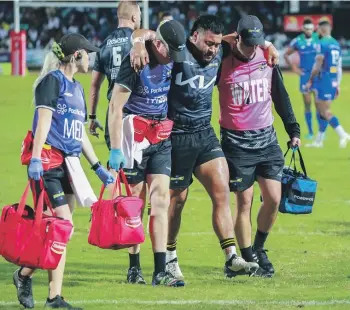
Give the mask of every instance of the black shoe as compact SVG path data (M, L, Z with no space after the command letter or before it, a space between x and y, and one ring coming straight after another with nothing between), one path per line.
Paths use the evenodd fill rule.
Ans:
M146 282L143 277L142 273L141 268L133 267L128 270L127 278L127 282L129 283L136 284L146 284Z
M34 308L34 303L32 289L32 280L30 277L26 277L23 279L19 277L20 268L14 272L13 278L13 282L16 287L18 300L23 307L26 308Z
M59 295L56 296L56 297L51 300L48 297L45 304L45 308L54 308L58 309L59 308L63 309L76 310L83 310L83 308L75 307L74 307L65 301L63 297Z
M257 277L268 278L272 278L274 274L270 273L261 267L259 267L259 269L253 273L252 273L248 276L253 277Z
M153 275L152 284L154 286L161 285L171 287L183 287L185 284L183 280L176 279L171 273L167 272L161 272L157 274L154 273Z
M275 272L274 268L271 262L270 262L266 253L269 250L263 249L258 249L254 250L253 248L253 255L260 267L269 273L273 275Z

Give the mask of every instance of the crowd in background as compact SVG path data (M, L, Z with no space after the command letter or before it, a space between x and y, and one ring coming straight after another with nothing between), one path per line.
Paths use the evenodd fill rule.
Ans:
M294 34L283 32L283 16L288 13L289 5L288 1L261 1L257 2L233 1L149 1L150 28L155 29L164 14L169 14L182 23L187 31L191 30L194 20L201 14L216 14L220 16L225 26L226 33L232 32L236 27L239 19L246 14L256 15L262 20L267 38L273 42L278 49L288 44ZM31 49L38 48L43 48L53 41L58 39L65 33L78 32L84 35L95 44L99 45L118 24L116 8L88 8L79 7L75 8L21 8L20 12L21 18L21 28L27 30L27 48ZM0 2L0 50L8 50L9 44L9 32L13 27L13 1ZM320 13L330 13L328 2L330 2L333 9L340 5L341 1L306 1L308 2L300 2L301 10L305 13L310 13L316 11ZM338 37L343 46L350 46L350 42L343 36Z

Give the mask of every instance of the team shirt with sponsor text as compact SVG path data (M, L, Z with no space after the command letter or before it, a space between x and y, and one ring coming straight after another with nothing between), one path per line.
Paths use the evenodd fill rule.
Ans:
M215 58L212 59L210 63L205 64L196 59L192 52L196 49L191 42L187 40L186 47L186 52L187 56L185 61L181 63L174 63L172 74L171 86L168 97L169 103L169 108L168 117L174 121L173 134L179 133L194 132L204 130L210 127L212 111L212 98L213 90L216 80L218 72L223 56L229 53L230 48L224 41L223 43L225 46L221 48Z
M150 51L149 44L147 44L150 56L150 63L146 65L140 73L136 73L130 65L130 55L127 56L122 62L116 83L128 89L131 93L129 98L124 107L124 112L139 115L146 115L161 116L165 117L168 111L168 93L170 88L171 78L171 74L173 63L162 65L157 64Z
M304 33L299 35L296 38L291 41L290 46L292 48L298 52L300 60L299 66L302 71L307 72L311 72L314 64L319 44L319 39L317 33L313 33L311 37L307 38Z
M35 100L36 110L34 116L32 128L33 134L36 132L38 119L38 108L47 108L53 111L51 126L46 141L46 143L60 150L67 155L79 156L82 151L83 131L85 130L84 125L87 119L85 98L83 89L80 83L75 80L69 81L60 70L56 70L47 74L41 81L36 88L35 93Z
M108 80L108 88L107 97L108 101L110 101L112 94L113 87L119 72L122 61L129 53L132 46L131 43L131 37L133 30L130 28L124 27L120 27L107 37L101 46L99 51L96 55L95 61L93 69L98 72L105 74Z

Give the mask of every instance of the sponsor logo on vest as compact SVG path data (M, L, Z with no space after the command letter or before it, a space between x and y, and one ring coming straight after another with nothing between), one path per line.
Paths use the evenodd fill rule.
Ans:
M296 195L294 195L294 198L299 200L303 200L312 201L310 202L314 201L314 198L312 197L303 197Z
M126 226L133 228L135 228L141 225L141 219L138 215L137 217L129 217L125 218L125 222Z
M63 115L67 112L67 108L66 104L57 104L57 113Z
M51 246L51 251L57 254L62 255L64 253L66 246L66 244L59 242L54 241Z

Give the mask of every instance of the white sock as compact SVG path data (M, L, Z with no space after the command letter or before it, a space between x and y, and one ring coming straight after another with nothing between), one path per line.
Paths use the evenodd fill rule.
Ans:
M167 249L166 254L166 263L167 263L177 257L177 255L176 250L172 251L168 251Z
M325 132L318 132L318 134L316 138L316 142L323 142L325 138Z
M341 125L340 125L335 128L335 132L339 135L340 138L344 138L348 135L347 134Z
M227 262L232 256L233 255L237 255L236 247L234 246L230 246L230 247L223 249L226 259Z

